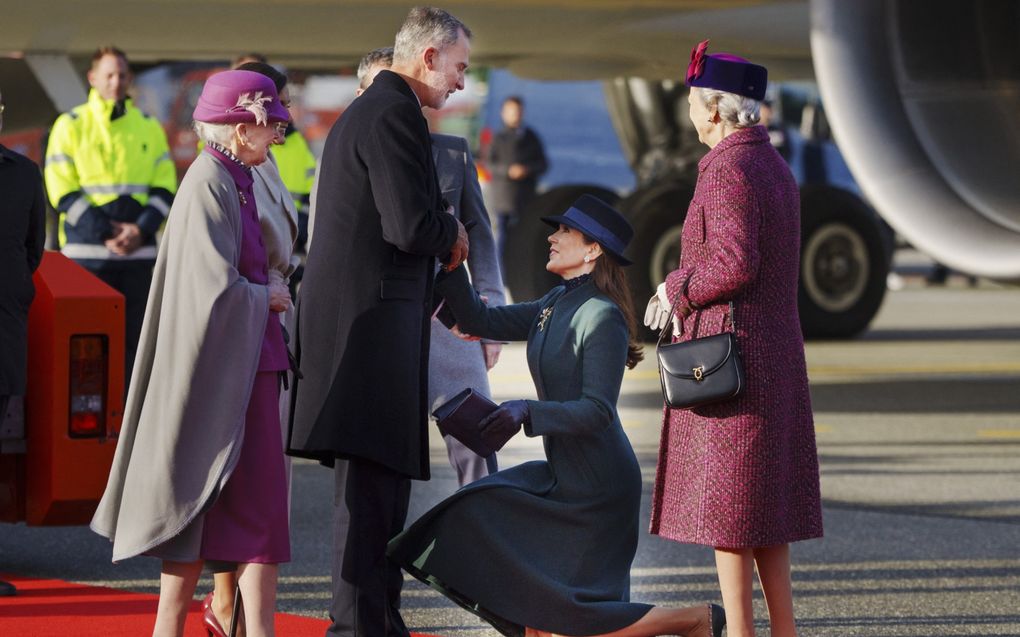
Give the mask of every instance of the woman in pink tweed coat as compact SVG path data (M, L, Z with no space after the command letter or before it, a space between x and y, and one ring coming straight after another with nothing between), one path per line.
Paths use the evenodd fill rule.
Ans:
M711 148L700 162L698 180L682 232L680 269L671 272L650 304L647 323L663 322L671 303L676 299L681 341L729 330L728 303L735 302L735 331L746 374L746 391L734 400L687 410L665 409L652 508L651 532L675 541L713 546L730 637L754 636L752 609L752 573L756 565L768 607L772 637L795 637L788 543L823 535L817 457L797 299L799 260L799 194L793 177L757 120L766 82L766 69L729 54L706 55L707 40L694 50L688 75L690 116L702 142Z

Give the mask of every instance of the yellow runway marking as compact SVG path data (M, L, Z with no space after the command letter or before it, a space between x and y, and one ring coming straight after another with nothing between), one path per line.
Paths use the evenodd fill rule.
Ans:
M995 438L1020 439L1020 429L983 429L977 431L977 436L984 438Z

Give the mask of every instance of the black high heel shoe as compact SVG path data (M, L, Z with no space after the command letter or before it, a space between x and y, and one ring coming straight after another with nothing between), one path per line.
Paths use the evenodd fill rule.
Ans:
M711 623L713 637L721 637L723 629L726 624L726 616L723 608L715 604L709 604Z

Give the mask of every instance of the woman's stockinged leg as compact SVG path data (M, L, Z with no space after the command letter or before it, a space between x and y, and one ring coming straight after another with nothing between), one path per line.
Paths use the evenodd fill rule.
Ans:
M238 571L238 581L241 593L247 637L271 637L275 636L274 619L278 569L278 564L245 563L240 565Z
M754 559L753 549L729 549L716 547L715 552L717 570L727 621L727 637L751 637L755 635L753 619L752 590Z
M181 562L163 561L160 582L160 592L156 620L152 637L179 637L183 635L186 616L204 563L200 560L193 562Z
M225 631L229 631L234 605L234 596L237 579L235 570L213 573L214 589L212 607L217 620ZM245 637L243 615L238 618L239 622L236 633L237 637Z
M679 635L685 637L712 637L712 624L710 607L706 604L697 606L678 608L654 607L638 621L620 630L591 637L652 637L660 635ZM560 637L553 633L527 628L525 633L525 637Z
M754 557L768 610L772 637L797 637L793 607L789 544L779 545L754 549Z

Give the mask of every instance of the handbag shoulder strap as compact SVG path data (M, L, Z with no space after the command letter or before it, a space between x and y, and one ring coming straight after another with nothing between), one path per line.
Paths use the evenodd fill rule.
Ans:
M681 296L686 292L690 280L689 276L676 295L670 307L670 313L665 325L660 332L659 336L656 343L657 347L662 344L662 340L666 333L671 330L675 309ZM734 300L728 303L728 314L731 330L732 332L736 333L735 320ZM695 320L694 333L697 334L697 327L700 321L702 309L700 308L693 310L699 314Z

